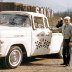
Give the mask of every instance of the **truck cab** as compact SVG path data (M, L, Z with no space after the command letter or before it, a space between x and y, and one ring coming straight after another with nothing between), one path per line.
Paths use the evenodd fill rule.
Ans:
M20 65L22 61L23 57L28 57L40 55L50 54L55 53L59 53L60 49L61 49L61 45L63 40L63 37L61 33L54 33L50 30L49 26L48 19L45 15L37 13L32 12L16 11L4 11L0 12L0 58L4 58L5 63L8 67L13 68L14 68Z

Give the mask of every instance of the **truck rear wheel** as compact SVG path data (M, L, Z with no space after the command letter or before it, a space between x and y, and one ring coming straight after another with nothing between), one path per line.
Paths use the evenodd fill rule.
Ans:
M21 64L22 60L22 51L19 46L12 46L6 58L5 59L6 66L10 68L15 68Z

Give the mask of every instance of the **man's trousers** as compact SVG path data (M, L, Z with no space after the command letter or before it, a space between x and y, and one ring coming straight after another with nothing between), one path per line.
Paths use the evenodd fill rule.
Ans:
M69 45L70 39L64 39L63 42L63 61L65 65L69 65L70 59L70 49Z

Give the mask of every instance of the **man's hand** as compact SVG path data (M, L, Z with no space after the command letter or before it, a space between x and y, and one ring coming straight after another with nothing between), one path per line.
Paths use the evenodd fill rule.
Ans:
M72 42L69 42L69 46L72 47Z

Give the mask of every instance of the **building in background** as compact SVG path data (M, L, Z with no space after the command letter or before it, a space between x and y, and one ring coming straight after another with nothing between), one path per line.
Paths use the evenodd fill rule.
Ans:
M0 0L0 11L26 11L40 13L46 15L48 17L53 17L54 15L54 13L52 9L44 7L32 6L27 5L25 4L13 2L1 2L4 0Z

